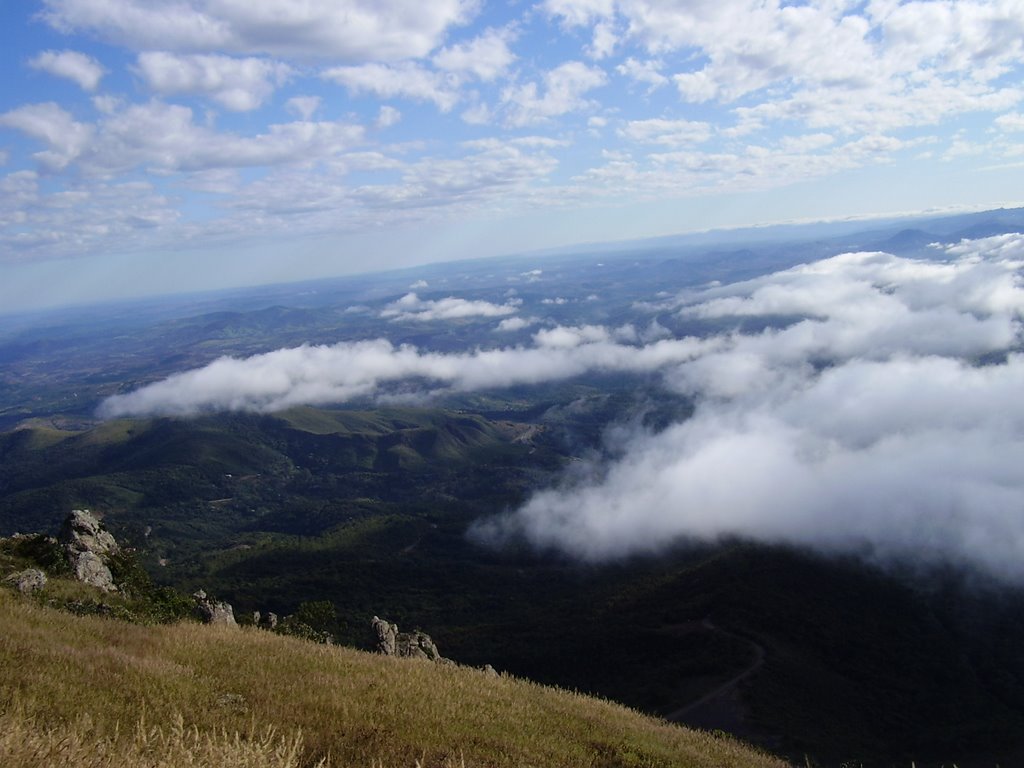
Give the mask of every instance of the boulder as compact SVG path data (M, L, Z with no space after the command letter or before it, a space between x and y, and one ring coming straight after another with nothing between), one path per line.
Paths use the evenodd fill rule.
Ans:
M12 574L6 578L5 582L11 584L22 594L31 594L44 588L47 582L47 578L44 572L38 569L31 568Z
M206 624L230 626L237 626L232 607L228 602L211 600L203 590L199 590L192 595L196 602L196 612L199 618Z
M99 555L115 554L119 551L119 547L112 534L105 530L99 520L87 510L73 510L65 520L62 528L60 540L64 545L66 550L77 552L89 551Z
M110 569L99 555L92 552L86 551L77 554L72 563L73 573L78 580L86 584L99 588L104 591L109 592L117 591Z
M117 590L107 563L108 556L120 552L119 547L113 536L103 528L99 520L87 510L73 510L64 521L59 539L72 570L78 580L108 592Z
M397 625L374 616L371 625L377 637L377 651L384 655L406 658L423 659L446 664L448 660L441 656L436 645L427 634L418 630L411 632L401 632Z
M397 624L392 624L374 615L371 625L377 637L378 641L376 650L383 655L392 656L396 655L396 639L398 632L398 628Z

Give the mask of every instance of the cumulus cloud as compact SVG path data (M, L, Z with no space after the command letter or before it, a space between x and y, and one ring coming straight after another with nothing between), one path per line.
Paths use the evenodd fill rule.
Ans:
M15 129L47 145L47 149L32 155L47 170L58 170L64 168L78 156L90 143L94 134L94 126L76 121L71 114L54 102L47 102L22 106L0 115L0 125Z
M105 73L104 68L92 57L82 53L68 50L58 51L48 50L39 54L29 61L29 65L35 69L45 71L53 75L71 80L79 85L82 89L90 92L95 91Z
M995 119L994 123L1001 131L1010 132L1024 131L1024 114L1014 112L1001 115Z
M396 60L427 55L441 43L447 30L470 20L478 6L473 0L435 0L427 4L413 0L346 0L311 0L299 3L288 0L220 0L211 3L204 0L45 0L42 18L61 32L85 31L137 50L163 50L281 55L302 57L317 56L353 61Z
M400 110L386 105L382 105L378 113L378 117L376 123L379 128L386 128L396 124L400 121L402 116Z
M23 170L0 176L0 261L23 259L42 251L74 258L101 245L106 249L142 248L149 243L153 232L174 222L178 215L171 202L150 184L142 181L120 182L105 180L80 180L72 189L54 190L38 172Z
M454 82L450 82L441 74L427 69L414 63L404 62L394 65L375 63L329 68L322 73L323 78L344 86L354 94L367 93L383 98L405 97L415 100L432 102L443 112L449 112L460 98Z
M502 98L509 110L508 123L513 126L524 126L543 122L548 119L584 108L588 104L585 94L606 84L607 78L603 70L575 61L569 61L544 74L542 88L535 82L508 87L502 91Z
M310 121L320 108L322 103L321 97L312 95L298 96L289 98L286 103L286 107L289 111L298 116L304 121Z
M509 48L511 36L507 31L491 29L472 40L444 48L433 57L433 63L438 69L463 75L470 75L482 81L491 81L504 74L516 58Z
M1018 470L1024 458L1024 363L1021 322L1024 311L1024 235L1008 235L947 247L930 260L901 259L887 254L848 254L753 280L678 297L671 304L687 317L723 320L758 317L769 326L756 332L731 331L718 337L722 343L664 371L665 385L695 398L695 416L657 434L637 431L619 450L619 458L537 494L515 513L478 523L474 534L492 542L516 536L593 561L658 550L674 541L735 535L869 555L884 561L895 558L966 562L1003 577L1024 581L1019 553L1024 541L1024 478Z
M387 387L411 380L425 381L430 386L451 391L471 391L565 379L591 371L650 372L695 357L711 342L694 339L665 340L643 348L608 341L605 333L566 328L566 337L575 339L570 343L548 343L531 347L510 347L453 354L427 352L410 345L396 346L384 339L323 346L304 346L241 359L224 357L200 369L179 374L128 394L109 397L98 410L102 417L142 415L187 415L216 410L274 411L296 405L338 403L358 398L387 394Z
M543 8L568 27L591 27L596 35L612 27L623 30L624 42L640 47L652 56L688 51L688 64L670 76L683 100L696 102L734 103L743 98L761 101L752 108L764 120L801 122L814 128L835 127L850 131L877 132L903 126L933 124L950 115L979 110L1005 110L1017 106L1020 89L999 80L1024 60L1020 43L1024 22L1016 4L963 0L955 2L869 3L856 13L848 3L816 3L796 5L777 1L729 0L722 2L670 3L659 0L545 0ZM617 71L654 87L669 81L658 69L629 58Z
M640 61L630 56L621 64L615 68L618 73L629 78L638 83L645 83L653 90L667 84L670 80L661 73L661 63L654 60Z
M251 57L239 59L221 55L178 55L166 52L143 52L138 57L136 69L151 89L162 95L185 93L203 94L227 109L235 111L249 111L257 108L291 75L291 68L282 63Z
M498 317L515 313L522 301L513 299L501 305L481 300L470 300L454 297L448 297L437 300L422 300L414 291L387 305L381 313L382 317L397 320L431 321L438 320L458 319L470 317Z
M701 143L707 140L712 134L711 126L706 122L682 120L648 119L647 120L629 121L620 132L622 136L637 142L660 144L670 146L682 146Z
M495 332L514 332L523 330L539 322L538 318L533 318L511 317L502 320L495 328Z
M101 175L124 172L140 166L170 171L199 171L217 168L236 168L312 161L339 153L362 141L362 126L331 122L296 122L270 125L265 133L249 136L217 131L195 122L192 109L156 101L121 108L117 105L96 124L80 123L55 103L29 104L0 115L0 124L16 129L47 145L47 149L33 156L47 169L63 169L75 160L86 173Z

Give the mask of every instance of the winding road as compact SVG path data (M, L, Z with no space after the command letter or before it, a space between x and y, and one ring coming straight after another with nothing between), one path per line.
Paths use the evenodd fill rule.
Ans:
M701 708L735 691L742 682L757 672L763 665L766 656L764 647L758 643L745 637L721 628L708 619L704 619L700 624L701 628L710 632L714 632L737 639L749 645L754 650L754 658L752 662L738 673L696 700L665 715L665 719L676 722L685 721L691 715Z

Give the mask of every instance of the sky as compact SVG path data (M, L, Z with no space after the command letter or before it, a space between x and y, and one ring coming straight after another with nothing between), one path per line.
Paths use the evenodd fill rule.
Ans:
M775 222L1016 204L1024 165L1024 0L752 2L741 0L304 0L8 0L0 10L0 311L152 293L266 283L592 242Z

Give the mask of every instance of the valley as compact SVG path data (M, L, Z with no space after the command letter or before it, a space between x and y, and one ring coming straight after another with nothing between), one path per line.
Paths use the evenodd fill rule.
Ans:
M429 632L450 659L609 699L680 723L732 732L792 761L824 766L956 765L981 767L1021 754L1024 721L1024 589L945 557L914 562L888 555L871 541L831 548L792 537L743 533L648 534L657 544L623 553L564 547L566 528L551 533L523 511L554 493L570 505L653 447L700 426L717 401L674 378L722 340L773 340L818 320L793 310L724 315L686 310L685 301L712 303L722 281L755 289L772 269L785 279L794 264L874 242L905 248L905 269L928 257L925 243L965 228L1003 230L1019 212L998 215L935 223L931 233L903 228L713 250L667 246L625 253L572 254L531 273L529 260L491 260L425 270L416 278L440 286L410 298L408 273L310 286L278 286L227 296L188 297L107 312L77 310L10 324L0 340L3 379L0 391L0 532L53 531L71 508L90 508L135 552L154 581L189 593L200 588L230 602L243 620L255 611L299 614L341 645L368 649L373 615ZM283 349L302 364L344 353L338 381L379 353L374 374L346 396L321 394L289 407L264 409L257 399ZM192 378L221 366L243 366L219 402L188 402ZM978 370L999 369L1019 351L1019 341L972 356ZM146 414L103 413L113 402L141 410L138 392L169 393ZM820 355L801 370L822 377L848 362ZM298 368L288 375L317 393L323 384ZM504 384L488 372L503 365L521 378ZM388 378L392 358L412 371ZM623 532L659 522L640 515ZM465 316L436 319L453 308Z

